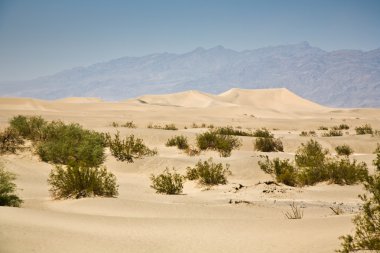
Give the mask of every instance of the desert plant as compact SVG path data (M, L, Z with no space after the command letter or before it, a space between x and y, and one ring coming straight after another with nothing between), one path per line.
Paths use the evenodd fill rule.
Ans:
M360 182L364 181L368 174L368 170L367 165L363 162L359 163L355 160L351 161L346 157L339 160L331 160L327 161L325 166L327 171L330 182L341 185L351 185Z
M348 130L349 128L350 127L346 124L339 124L341 125L331 127L331 129L336 130Z
M16 178L15 174L12 173L4 170L4 169L1 163L0 166L0 206L6 206L19 207L23 201L19 198L15 192L16 192L16 184L13 182Z
M321 126L317 129L320 130L328 130L328 127L324 126Z
M241 142L237 137L229 135L224 135L218 134L216 131L210 130L209 131L201 134L198 134L196 138L197 145L200 150L215 150L219 152L220 156L225 157L226 157L230 156L233 149L237 149L241 146Z
M121 127L132 128L136 128L137 127L135 123L132 121L128 121L125 123L120 125Z
M166 146L177 146L177 148L182 150L184 149L188 149L189 147L187 139L187 137L186 137L182 135L178 136L175 136L167 140L169 141L166 142Z
M188 148L184 150L185 153L190 156L196 156L200 155L200 150L192 146L189 146Z
M365 124L365 125L357 127L355 129L357 135L372 134L373 134L373 130L372 128L369 124Z
M359 196L364 203L361 209L359 214L354 217L353 222L356 226L354 235L346 235L339 238L343 241L341 244L341 248L338 252L346 253L359 251L363 250L367 250L372 252L380 252L380 173L376 173L375 175L369 176L365 179L364 186L368 193L363 195Z
M104 140L100 134L89 130L84 129L78 124L71 124L67 125L61 122L51 122L45 127L43 132L44 140L38 144L36 150L42 161L65 165L76 164L89 167L97 167L102 164L105 158L104 149Z
M303 211L299 208L301 207L297 206L294 202L290 205L291 210L287 212L284 214L286 218L291 219L302 219L303 217Z
M335 215L339 215L344 213L344 211L340 206L337 206L333 207L329 207L333 212Z
M283 145L280 139L263 137L258 137L254 142L254 149L263 152L279 152L277 151L283 152Z
M120 139L119 131L113 138L108 138L109 145L111 153L117 160L122 161L133 162L133 159L137 159L146 156L153 156L157 154L157 151L149 149L143 142L143 139L137 138L133 135L127 136L124 140Z
M113 122L112 121L111 126L116 128L119 127L119 123L115 122Z
M21 136L26 139L34 141L39 141L43 139L44 138L44 134L43 134L45 126L49 123L40 116L27 116L19 115L12 118L9 123L10 123L10 127L18 131Z
M225 127L219 127L215 129L216 134L227 135L244 136L253 136L253 134L252 133L241 130L234 129L232 126L229 126Z
M152 174L150 178L152 182L152 183L151 187L156 190L157 193L162 193L171 195L178 194L182 193L183 189L183 182L184 178L173 169L173 170L172 174L167 167L163 172L157 176L156 176Z
M273 138L273 134L268 130L265 128L261 128L263 129L257 129L257 130L253 132L252 136L255 137L269 138Z
M350 155L354 152L353 150L350 146L346 145L340 145L342 146L337 146L335 149L335 150L339 156L340 155L348 156Z
M343 135L342 131L333 129L331 129L327 132L322 134L323 137L330 137L343 136Z
M107 197L116 197L118 194L118 186L116 182L116 178L112 173L107 171L106 167L95 168L87 167L83 167L78 165L72 166L70 165L65 168L63 166L57 165L51 172L48 179L48 183L51 187L49 190L54 199L81 198L98 196Z
M300 136L306 137L307 136L313 136L313 137L317 136L315 131L311 130L311 131L306 132L308 131L302 131L300 134Z
M1 154L12 153L16 153L17 150L21 148L19 147L24 144L24 142L20 135L18 131L13 128L7 128L2 132L0 132L0 156Z
M165 130L178 130L178 128L173 124L167 124L162 128Z
M186 178L190 180L194 180L199 179L199 183L205 185L210 185L227 184L227 176L231 174L228 163L224 168L222 163L214 163L211 157L206 161L198 161L194 168L187 167L187 173Z
M271 162L267 155L265 161L259 161L258 163L261 169L265 172L269 174L273 174L276 178L276 181L290 186L295 186L298 184L297 179L298 175L297 168L291 164L289 160L288 159L284 160L280 160L279 158L274 158Z

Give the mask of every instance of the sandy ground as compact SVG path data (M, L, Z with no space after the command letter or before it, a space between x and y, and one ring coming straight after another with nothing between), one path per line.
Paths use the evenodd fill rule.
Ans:
M191 144L195 144L196 134L207 130L204 128L192 128L192 123L219 126L229 125L245 129L268 128L284 142L285 153L268 153L270 157L293 158L297 147L311 137L299 137L300 131L317 130L322 125L328 127L345 123L351 127L342 137L316 137L315 139L332 152L337 145L348 144L356 151L351 157L367 163L372 171L373 152L380 138L368 135L360 136L355 135L354 127L369 123L376 129L380 129L380 109L347 109L327 108L303 99L285 89L257 90L233 89L217 96L193 91L157 96L149 95L121 102L107 102L94 98L70 98L53 101L17 98L0 98L0 128L6 127L10 118L16 115L42 115L45 119L79 123L97 131L115 133L119 130L122 137L132 133L142 138L149 147L158 149L159 155L138 160L134 163L118 162L108 153L105 166L117 176L119 187L119 198L96 198L73 200L51 200L46 181L52 165L39 161L38 157L27 151L12 155L3 155L0 159L6 169L17 174L17 182L20 196L25 200L22 208L0 207L0 252L232 252L333 252L339 245L339 236L352 232L353 227L351 220L361 204L357 195L363 192L362 185L340 186L323 183L312 187L296 188L286 186L265 185L265 181L273 179L261 171L257 163L263 153L253 151L252 137L241 137L243 145L239 151L233 151L231 158L220 158L216 152L204 152L198 157L190 157L175 148L164 145L168 138L182 134L188 137ZM193 182L185 182L184 194L176 196L158 195L150 186L149 175L174 167L180 172L184 172L185 168L212 156L215 161L230 164L232 172L228 184L205 189ZM288 220L284 215L293 201L305 212L301 220ZM178 132L146 128L149 123L162 125L173 123L178 127ZM112 122L124 123L132 120L139 127L135 129L111 127ZM330 207L340 205L345 212L341 215L334 215Z

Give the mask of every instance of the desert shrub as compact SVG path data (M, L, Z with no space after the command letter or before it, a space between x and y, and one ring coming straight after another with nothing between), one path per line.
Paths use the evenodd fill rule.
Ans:
M195 156L200 155L200 150L192 146L190 146L184 150L185 153L190 156Z
M137 159L146 156L152 156L157 154L157 151L149 149L143 142L143 139L137 138L133 135L127 136L124 140L120 139L119 131L114 138L108 137L108 144L110 148L111 153L117 160L122 161L133 162L133 159Z
M280 139L273 138L259 137L258 139L257 137L254 143L254 149L263 152L279 152L277 151L283 152L283 145Z
M165 130L178 130L178 128L173 124L167 124L162 128Z
M15 192L16 192L16 184L13 182L16 178L15 174L5 171L1 164L0 166L0 206L6 206L19 207L23 201L19 198Z
M215 132L218 134L225 135L245 136L253 136L253 134L252 133L241 130L234 129L232 126L228 126L226 127L220 127L216 128Z
M376 168L379 173L380 171L380 145L378 142L377 144L377 148L376 148L374 153L376 154L376 158L373 160L373 164Z
M224 135L218 134L216 131L210 130L209 131L201 134L198 134L196 138L197 145L200 150L215 150L219 152L220 156L225 157L226 157L230 156L233 149L238 149L241 145L241 141L236 137L229 135Z
M222 164L223 163L214 163L212 159L213 158L211 158L206 161L198 161L194 168L187 168L187 173L186 178L190 180L194 180L198 179L200 184L207 185L211 185L226 184L227 182L227 175L231 174L228 163L224 168Z
M120 125L121 127L132 128L136 128L137 127L136 124L135 125L133 121L129 121L125 123Z
M294 202L291 204L290 205L290 209L291 207L290 211L289 211L284 214L286 218L291 219L302 219L303 217L303 211L299 208L301 207L297 206Z
M369 134L373 134L373 130L371 126L369 124L365 124L365 125L358 127L355 128L356 134L359 135Z
M368 174L368 170L367 166L364 162L358 163L354 159L352 163L347 157L339 160L331 160L325 163L326 169L329 175L329 181L336 184L343 185L351 185L360 182L364 181Z
M10 123L10 127L18 131L21 136L26 139L34 141L39 141L43 139L44 137L44 129L48 123L48 122L44 120L41 116L27 116L19 115L12 118L9 123Z
M168 140L166 144L166 146L177 146L177 148L182 150L184 149L188 149L189 147L187 139L185 136L181 135L182 136L176 136L169 139Z
M311 130L311 131L306 132L308 131L302 131L300 134L300 136L305 136L303 137L309 136L313 136L313 137L317 136L315 131Z
M112 173L107 171L106 167L95 168L78 166L80 165L70 166L70 165L65 168L63 166L57 165L51 172L48 179L48 183L51 187L49 190L54 199L81 198L98 196L107 197L116 197L118 194L118 186L116 182L116 178Z
M326 155L328 154L328 150L323 149L321 145L316 141L312 139L305 144L303 142L300 147L297 149L295 157L295 161L297 166L302 167L317 167L322 166L325 160Z
M105 158L104 149L104 140L100 134L89 130L84 129L78 124L71 124L67 125L61 122L50 122L44 129L43 133L44 137L44 141L40 142L37 147L36 150L42 161L55 163L56 164L62 164L66 165L77 164L88 167L97 167L104 162Z
M288 159L282 160L278 159L280 158L275 158L271 161L266 155L266 159L263 163L263 161L259 161L258 163L261 169L265 172L269 174L273 174L275 177L277 182L283 183L283 184L291 186L296 186L298 183L298 175L297 168L291 164L289 160Z
M342 146L338 146L335 148L335 152L336 151L338 155L343 155L347 156L351 155L354 151L353 150L350 146L346 145L340 145Z
M331 129L327 132L322 134L323 137L330 137L343 136L343 135L342 131L333 129Z
M119 123L116 122L112 122L111 125L113 127L119 127Z
M337 126L334 126L330 129L337 130L348 130L349 128L350 127L346 124L341 124Z
M328 127L324 126L321 126L317 129L320 130L328 130Z
M24 142L20 135L18 131L12 128L7 128L2 132L0 132L0 154L11 153L16 153L17 150L21 148L19 147L24 144Z
M261 128L263 129L257 129L257 130L253 132L252 136L256 137L269 138L273 138L273 134L268 130L265 128Z
M359 251L363 250L363 251L367 250L372 252L380 252L380 173L367 177L364 183L364 186L368 194L360 195L361 200L364 202L359 214L354 217L353 222L355 225L355 231L354 235L348 235L340 237L342 241L341 248L338 252L346 253Z
M170 172L168 168L162 173L157 176L153 175L152 174L150 178L152 182L152 183L151 187L156 190L157 193L162 193L171 195L178 194L182 193L183 189L183 182L184 178L173 169L173 173Z

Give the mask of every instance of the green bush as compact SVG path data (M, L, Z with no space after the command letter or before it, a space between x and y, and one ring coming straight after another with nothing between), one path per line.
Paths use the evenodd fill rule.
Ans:
M118 186L116 182L116 178L112 173L107 171L106 167L95 168L76 166L68 166L65 168L62 166L56 166L51 172L48 179L48 182L51 187L49 191L54 199L81 198L98 196L107 197L116 197L118 194Z
M254 149L263 152L279 152L277 151L283 152L283 145L280 139L272 138L268 138L260 137L256 139L254 143Z
M133 159L143 158L141 157L145 156L153 156L157 154L157 151L149 149L143 142L143 139L137 138L133 135L127 136L124 140L120 139L119 131L112 139L108 134L108 145L110 148L111 153L118 161L122 161L133 162Z
M297 166L302 167L319 167L323 165L325 160L326 155L329 153L328 150L322 148L322 147L318 142L311 139L306 144L302 143L301 145L302 146L297 149L295 156L295 161Z
M184 178L173 169L173 173L170 172L168 168L166 168L163 173L162 173L157 176L156 176L152 174L150 178L152 182L152 183L151 187L156 190L157 193L162 193L171 195L178 194L182 193L183 189L183 182Z
M235 129L231 126L226 126L228 127L220 127L216 128L215 132L218 134L225 135L243 136L253 136L253 134L245 131Z
M367 191L369 195L367 196L366 194L359 196L364 203L361 209L359 214L357 214L353 220L353 222L356 226L354 235L346 235L339 238L344 241L341 243L342 248L337 252L345 253L354 252L364 250L362 251L380 252L380 173L367 177L364 183L364 186Z
M166 144L166 146L177 146L177 148L182 150L184 149L188 149L189 147L187 139L185 136L181 135L182 136L176 136L169 139L168 140Z
M261 128L263 129L258 129L252 133L253 137L269 138L273 138L273 134L268 130L265 128Z
M6 206L19 207L23 201L17 196L15 192L16 190L16 184L13 182L16 178L16 176L12 173L5 171L1 164L0 167L0 206Z
M41 116L27 116L19 115L12 118L9 123L10 123L10 127L18 131L21 136L26 139L34 141L40 141L44 139L44 129L48 123L48 122L44 120Z
M261 169L265 172L269 174L273 174L276 178L276 181L290 186L296 186L298 183L298 175L297 168L291 164L289 160L288 159L284 160L281 160L278 158L273 159L272 162L266 155L266 159L263 163L263 161L259 161L258 163Z
M24 142L20 135L18 131L12 128L7 128L2 132L0 132L0 154L12 153L16 153L17 150L21 148L19 147L24 144Z
M364 162L358 163L354 159L352 163L347 157L339 160L331 160L326 163L326 168L329 174L329 179L331 183L342 185L351 185L360 182L364 181L368 174L368 170L367 166Z
M236 137L229 135L224 135L218 134L216 131L210 130L209 131L201 134L198 134L196 138L197 146L200 150L215 150L219 152L220 156L225 157L226 157L230 156L233 149L238 149L241 145L241 141Z
M378 143L374 153L376 154L376 158L373 160L373 164L376 168L379 173L380 171L380 144Z
M229 165L227 163L225 167L223 167L222 163L214 163L212 159L211 157L208 161L206 161L202 162L201 160L196 164L194 168L187 167L187 173L186 178L190 180L194 180L198 179L200 184L207 185L212 186L210 185L226 184L227 182L227 175L230 175L231 173L229 169Z
M335 149L335 150L339 156L340 155L348 156L350 155L354 152L353 150L350 146L346 145L340 145L342 146L337 146Z
M105 158L104 149L104 141L100 133L84 129L78 124L72 124L66 125L61 122L50 122L43 130L44 140L38 144L36 150L42 161L56 163L54 164L73 165L79 165L89 167L97 167L104 162Z
M365 125L358 127L355 128L356 134L359 135L369 134L373 134L373 130L371 126L369 124L365 124Z
M331 129L331 130L328 131L330 132L324 133L321 135L324 137L330 137L343 136L343 135L342 131L338 130Z

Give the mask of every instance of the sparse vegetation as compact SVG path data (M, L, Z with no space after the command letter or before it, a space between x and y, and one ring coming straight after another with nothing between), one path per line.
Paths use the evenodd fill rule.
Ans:
M19 115L12 118L9 123L10 123L10 128L15 129L23 138L34 141L40 141L44 139L44 129L48 123L48 122L44 120L41 116L27 116Z
M376 154L376 158L373 160L373 164L376 168L379 173L380 171L380 144L377 144L377 148L376 148L374 153Z
M172 174L167 167L162 174L157 175L159 176L151 175L151 179L152 183L151 187L156 190L157 193L162 193L171 195L178 194L182 193L183 189L183 182L184 178L173 169L173 170Z
M300 136L306 137L309 136L316 137L317 135L315 131L311 130L311 131L306 132L308 131L302 131L300 134Z
M373 134L373 130L372 128L369 124L365 124L365 125L358 127L355 128L356 134L358 135Z
M265 128L261 128L263 129L258 129L255 131L254 131L252 136L254 137L269 138L273 138L273 134L268 130Z
M48 182L51 187L49 191L54 199L80 198L100 196L105 197L116 197L118 194L118 186L116 182L116 178L112 173L107 171L106 167L95 168L79 166L79 165L72 166L70 165L65 168L64 166L57 165L51 172L48 179Z
M331 127L332 130L348 130L350 127L346 124L339 124L341 125Z
M303 217L303 212L299 206L298 206L293 202L290 206L291 210L287 212L284 214L286 218L291 219L302 219Z
M326 170L328 174L328 178L331 183L342 185L351 185L360 182L364 181L368 175L368 170L367 165L363 162L357 163L356 159L351 162L347 157L339 160L335 160L331 159L325 164Z
M235 129L231 126L226 126L228 127L220 127L216 128L215 132L218 134L225 135L245 136L253 136L253 134L252 133L241 130Z
M324 126L321 126L317 129L320 130L328 130L328 127Z
M112 138L108 135L107 140L108 138L108 144L110 148L111 153L117 160L122 161L133 162L134 159L140 158L144 156L153 156L157 154L157 150L151 150L144 144L142 139L137 138L133 135L128 136L124 139L121 139L119 132Z
M230 156L233 149L237 149L241 146L241 142L237 137L229 135L224 135L218 134L216 131L210 130L209 131L201 134L198 134L196 138L197 145L200 150L214 150L219 152L220 156L224 157L228 157Z
M152 129L170 130L178 130L178 128L174 125L176 124L167 124L164 126L158 125L154 125L151 123L149 124L148 124L147 128Z
M7 128L2 132L0 132L0 155L2 154L11 153L15 154L17 150L21 148L19 147L24 144L23 138L19 135L18 131L12 128Z
M0 164L0 206L4 206L19 207L22 203L23 202L18 196L16 193L16 184L13 182L16 178L15 174L11 173L12 172L5 171L2 164Z
M342 155L346 156L350 156L354 151L353 150L350 146L344 144L344 145L337 146L335 149L335 151L336 151L338 155L342 156Z
M276 176L276 181L290 186L295 186L299 183L297 181L298 173L297 168L293 165L292 165L288 159L284 160L281 160L278 158L273 159L272 162L266 155L266 159L263 163L263 161L259 161L258 163L261 169L265 172L269 174L274 174L275 178Z
M186 137L182 135L178 136L175 136L167 140L166 146L177 146L178 149L185 150L189 148L189 145Z
M224 168L222 163L214 163L211 157L208 161L198 161L194 168L187 167L187 173L186 178L190 180L196 180L198 179L200 184L207 185L212 186L210 185L227 184L227 176L231 174L228 163Z
M283 145L281 140L277 138L259 137L254 141L254 149L263 152L279 152L277 151L283 152Z
M336 252L345 253L363 251L380 252L380 174L379 172L374 175L368 176L364 182L364 186L367 191L367 194L361 195L359 196L364 203L361 209L359 214L357 214L353 220L353 222L356 226L354 235L346 235L339 238L343 241L341 244L341 249Z
M337 205L339 206L331 207L330 208L333 212L335 215L339 215L344 213L344 210L340 207L342 206Z
M327 132L322 134L323 137L330 137L343 136L343 132L339 130L331 129Z

